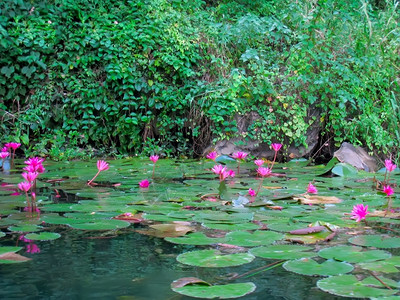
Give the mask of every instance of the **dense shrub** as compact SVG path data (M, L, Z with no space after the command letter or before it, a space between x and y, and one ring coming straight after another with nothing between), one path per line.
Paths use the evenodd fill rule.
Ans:
M114 1L69 0L49 1L5 0L0 3L0 108L2 139L20 141L29 152L47 151L50 156L61 158L89 154L94 148L109 154L133 154L159 152L168 155L198 155L213 141L240 136L244 139L256 139L261 142L282 141L298 146L306 144L306 134L310 127L320 127L321 143L332 142L337 146L346 141L362 145L381 154L398 153L400 141L399 77L399 14L397 3L376 1L372 4L347 0L301 1L228 0L222 1L178 1L172 0ZM258 115L245 129L236 127L238 118L245 118L254 112ZM83 147L87 152L76 152Z

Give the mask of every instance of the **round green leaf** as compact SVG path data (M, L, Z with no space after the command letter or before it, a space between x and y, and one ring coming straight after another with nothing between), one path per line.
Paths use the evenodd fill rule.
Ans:
M284 263L283 266L286 270L294 272L300 274L313 276L311 275L329 276L343 274L353 271L353 266L350 264L342 262L338 262L333 260L328 260L320 264L318 264L315 260L308 258L303 258L296 260L291 260Z
M188 252L178 255L177 260L182 263L194 266L205 267L223 267L236 266L248 263L254 260L255 257L249 253L223 254L217 250L200 250L196 251Z
M260 228L260 226L256 224L252 223L246 223L230 224L210 223L203 223L202 226L212 229L222 230L227 231L232 231L251 230L255 230Z
M71 227L75 229L88 230L112 230L124 228L130 226L130 223L125 221L119 220L103 220L99 219L101 220L94 220L91 222L85 223L67 224Z
M367 262L385 259L391 257L391 254L385 251L379 250L373 250L365 251L361 252L362 248L357 246L339 245L341 246L336 246L323 249L318 252L318 256L328 259L333 259L347 262L352 263Z
M380 248L399 248L400 246L400 238L398 237L391 237L383 235L359 235L361 236L356 236L349 239L349 242L356 245L362 246L366 246Z
M344 163L339 163L330 171L334 174L343 177L349 176L353 176L357 174L358 172L358 170L354 167L348 164Z
M22 248L22 247L6 246L0 246L0 255L10 252L17 252L21 250Z
M274 242L283 238L283 234L277 232L260 230L252 233L245 231L236 231L228 233L225 237L224 243L240 246L247 247L251 247L271 244Z
M385 261L376 261L372 262L360 263L359 266L363 269L364 269L376 272L387 273L398 273L399 271L395 266L395 264L394 264L389 261L383 260Z
M0 238L5 236L6 234L5 233L0 231Z
M186 235L182 237L166 237L165 240L169 242L178 244L197 245L208 245L215 244L220 242L220 239L213 238L207 237L204 233L198 232L194 232L196 233L191 233Z
M187 285L183 287L177 288L171 288L176 292L180 294L192 297L206 299L215 299L213 298L222 299L228 299L241 297L253 292L256 288L255 284L251 282L247 282L245 283L237 283L222 285L216 285L212 286L204 285Z
M329 293L336 295L345 297L362 298L378 297L389 296L397 293L398 291L394 289L393 290L377 288L365 285L361 282L353 275L341 275L337 276L334 276L319 280L316 285L322 290Z
M26 238L30 240L38 240L42 241L53 240L58 239L61 235L57 233L51 232L42 232L38 234L34 233L32 233L25 235L25 239Z
M36 225L32 225L28 224L29 225L13 226L8 227L8 230L15 232L34 232L39 231L44 228L41 227Z
M258 257L272 259L282 259L287 260L289 259L308 258L317 256L317 254L313 252L307 252L307 250L311 250L311 247L296 245L271 245L269 246L259 247L251 249L249 252Z

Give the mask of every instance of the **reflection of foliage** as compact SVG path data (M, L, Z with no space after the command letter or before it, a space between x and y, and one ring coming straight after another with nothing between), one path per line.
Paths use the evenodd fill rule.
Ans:
M63 0L58 4L29 1L6 0L1 2L0 97L4 100L0 104L1 129L9 134L3 138L19 140L30 150L50 149L48 154L61 159L82 154L66 149L90 146L110 152L140 153L147 139L155 140L167 155L200 154L210 141L238 136L266 141L285 140L297 146L306 144L305 132L312 127L321 128L322 137L333 140L336 146L345 140L385 152L395 151L399 144L399 105L398 65L399 31L396 23L398 11L393 3L378 8L352 1L282 1L275 3L260 1L209 1L207 5L199 0L187 2L159 0L122 2L118 1ZM242 126L241 121L253 113L250 123ZM50 137L56 135L62 137L62 145Z

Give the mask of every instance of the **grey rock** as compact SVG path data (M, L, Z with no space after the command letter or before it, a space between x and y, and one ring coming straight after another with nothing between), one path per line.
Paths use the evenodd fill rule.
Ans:
M338 150L334 152L334 157L336 157L339 161L343 163L347 163L355 167L360 170L364 170L368 172L374 172L378 170L378 166L375 158L371 156L362 148L358 146L355 146L349 143L344 142Z

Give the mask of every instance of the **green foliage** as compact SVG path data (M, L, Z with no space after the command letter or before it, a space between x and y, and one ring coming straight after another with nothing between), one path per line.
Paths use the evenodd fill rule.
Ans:
M81 149L89 149L88 155L101 153L116 154L162 153L167 156L199 155L211 141L240 137L246 141L252 139L267 143L278 140L295 146L306 145L306 133L312 128L319 128L322 143L329 139L337 146L344 141L362 145L387 155L400 149L399 77L399 29L397 25L399 14L397 3L378 1L373 3L348 1L279 1L172 1L162 0L128 1L61 0L57 1L4 0L0 4L0 124L4 141L13 140L21 142L28 151L35 153L40 151L59 159L83 156Z

